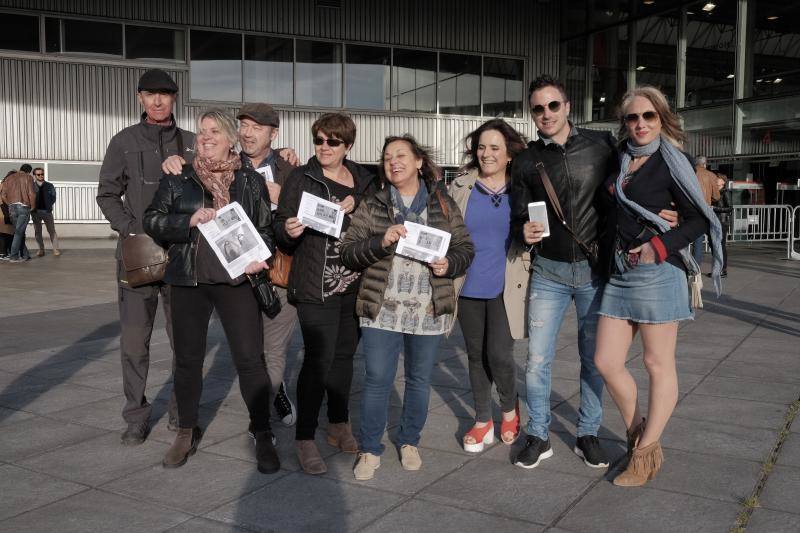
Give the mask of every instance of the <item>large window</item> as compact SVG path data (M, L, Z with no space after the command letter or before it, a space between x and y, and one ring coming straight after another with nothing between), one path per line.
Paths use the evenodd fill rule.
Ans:
M592 120L606 120L614 117L622 97L628 88L629 48L629 42L627 32L627 24L592 35L592 49L593 53L592 76Z
M346 97L345 107L357 109L371 109L388 110L390 106L390 83L391 49L387 47L376 47L348 44L346 48L346 65L345 69Z
M242 100L242 35L234 33L223 33L192 30L191 35L191 98L196 99L238 102Z
M121 56L123 55L122 42L122 24L113 23L68 19L61 20L62 28L62 52L99 54Z
M429 113L436 113L436 83L437 57L435 52L394 48L393 55L392 109L398 111L405 111Z
M723 102L730 102L733 97L736 37L736 0L718 0L716 8L710 11L703 9L705 1L687 6L687 19L686 38L687 42L686 63L686 82L685 107Z
M678 12L672 12L648 18L636 22L636 85L651 85L660 89L674 106L677 69L677 45L679 29L679 17Z
M297 105L324 107L342 107L342 45L338 43L297 40L296 45L296 73L297 77L296 86L296 101Z
M38 52L40 48L39 39L39 17L33 16L1 13L0 16L0 49L23 51Z
M748 49L753 50L752 89L752 93L745 96L766 96L784 94L791 92L800 92L800 28L797 24L800 20L800 3L781 0L759 0L756 4L752 46Z
M687 136L687 144L684 148L691 154L711 157L732 154L732 121L733 117L732 106L728 105L682 111L681 116Z
M800 152L800 96L793 96L777 100L755 101L742 103L738 106L743 118L742 147L741 154L754 154L792 152Z
M481 115L480 91L481 69L481 56L464 55L440 53L438 79L439 113L446 114Z
M245 35L244 77L244 100L250 102L259 102L264 101L273 104L280 104L291 105L293 100L294 51L292 39L285 38Z
M570 102L570 112L572 120L579 123L586 122L586 100L587 56L586 37L582 37L568 41L562 48L563 52L561 74ZM529 102L526 102L526 110L529 106Z
M125 56L128 59L185 61L185 31L169 28L134 26L126 25L125 30Z
M519 60L488 57L484 57L484 64L482 90L483 112L484 116L521 118L523 115L522 101L523 97L524 62Z

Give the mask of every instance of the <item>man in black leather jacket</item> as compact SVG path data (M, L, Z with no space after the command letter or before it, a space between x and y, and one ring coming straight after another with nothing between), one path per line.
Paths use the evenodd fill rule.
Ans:
M553 454L548 435L550 420L551 367L562 322L571 301L575 302L578 324L578 349L581 363L580 380L580 403L577 426L577 440L574 450L588 466L597 468L608 467L608 461L596 436L602 419L602 396L603 381L594 364L595 336L604 278L599 269L593 270L583 249L564 225L568 226L589 249L598 242L600 225L599 193L605 180L618 172L618 156L613 137L608 132L597 132L574 127L568 120L570 105L564 86L550 76L541 76L531 83L529 97L532 115L540 137L513 161L511 194L512 230L515 238L536 248L529 308L529 351L526 370L527 406L530 419L526 427L527 438L525 447L515 460L515 464L524 468L533 468ZM550 235L542 238L543 224L528 221L528 202L546 201ZM565 223L559 219L547 194L540 173L541 168L547 174L561 206Z

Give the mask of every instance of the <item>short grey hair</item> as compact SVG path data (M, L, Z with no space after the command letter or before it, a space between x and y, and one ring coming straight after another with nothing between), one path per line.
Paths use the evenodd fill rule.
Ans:
M695 162L696 160L696 165L701 166L705 168L707 165L707 157L703 155L700 155L696 157Z
M196 122L196 128L199 133L201 128L200 126L203 120L207 118L213 119L217 124L232 146L235 148L238 142L238 133L236 124L231 114L219 108L209 108L199 115Z

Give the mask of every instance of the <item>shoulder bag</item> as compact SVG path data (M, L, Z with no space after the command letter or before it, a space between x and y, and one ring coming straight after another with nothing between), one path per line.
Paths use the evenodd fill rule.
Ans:
M122 260L126 275L127 282L132 288L160 282L164 276L168 259L166 251L147 234L137 234L123 238L121 246Z

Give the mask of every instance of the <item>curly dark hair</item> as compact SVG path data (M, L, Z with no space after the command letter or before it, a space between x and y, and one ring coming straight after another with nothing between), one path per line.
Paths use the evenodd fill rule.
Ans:
M493 130L497 131L504 137L507 152L512 159L526 149L526 138L518 132L504 120L498 118L486 121L464 139L465 150L463 154L463 159L467 162L463 165L462 170L467 171L475 168L479 168L479 162L477 154L480 136L486 131Z
M396 141L403 141L408 143L415 157L422 160L421 175L426 182L431 183L439 181L442 177L442 172L439 166L435 162L435 153L431 148L421 144L411 135L407 133L399 136L387 136L381 151L380 159L378 163L378 176L383 184L388 183L384 168L383 161L386 149L388 145Z
M564 102L568 102L569 98L567 94L565 86L556 78L548 74L543 74L534 79L529 86L528 97L529 102L532 94L536 91L546 87L555 87L561 94Z

